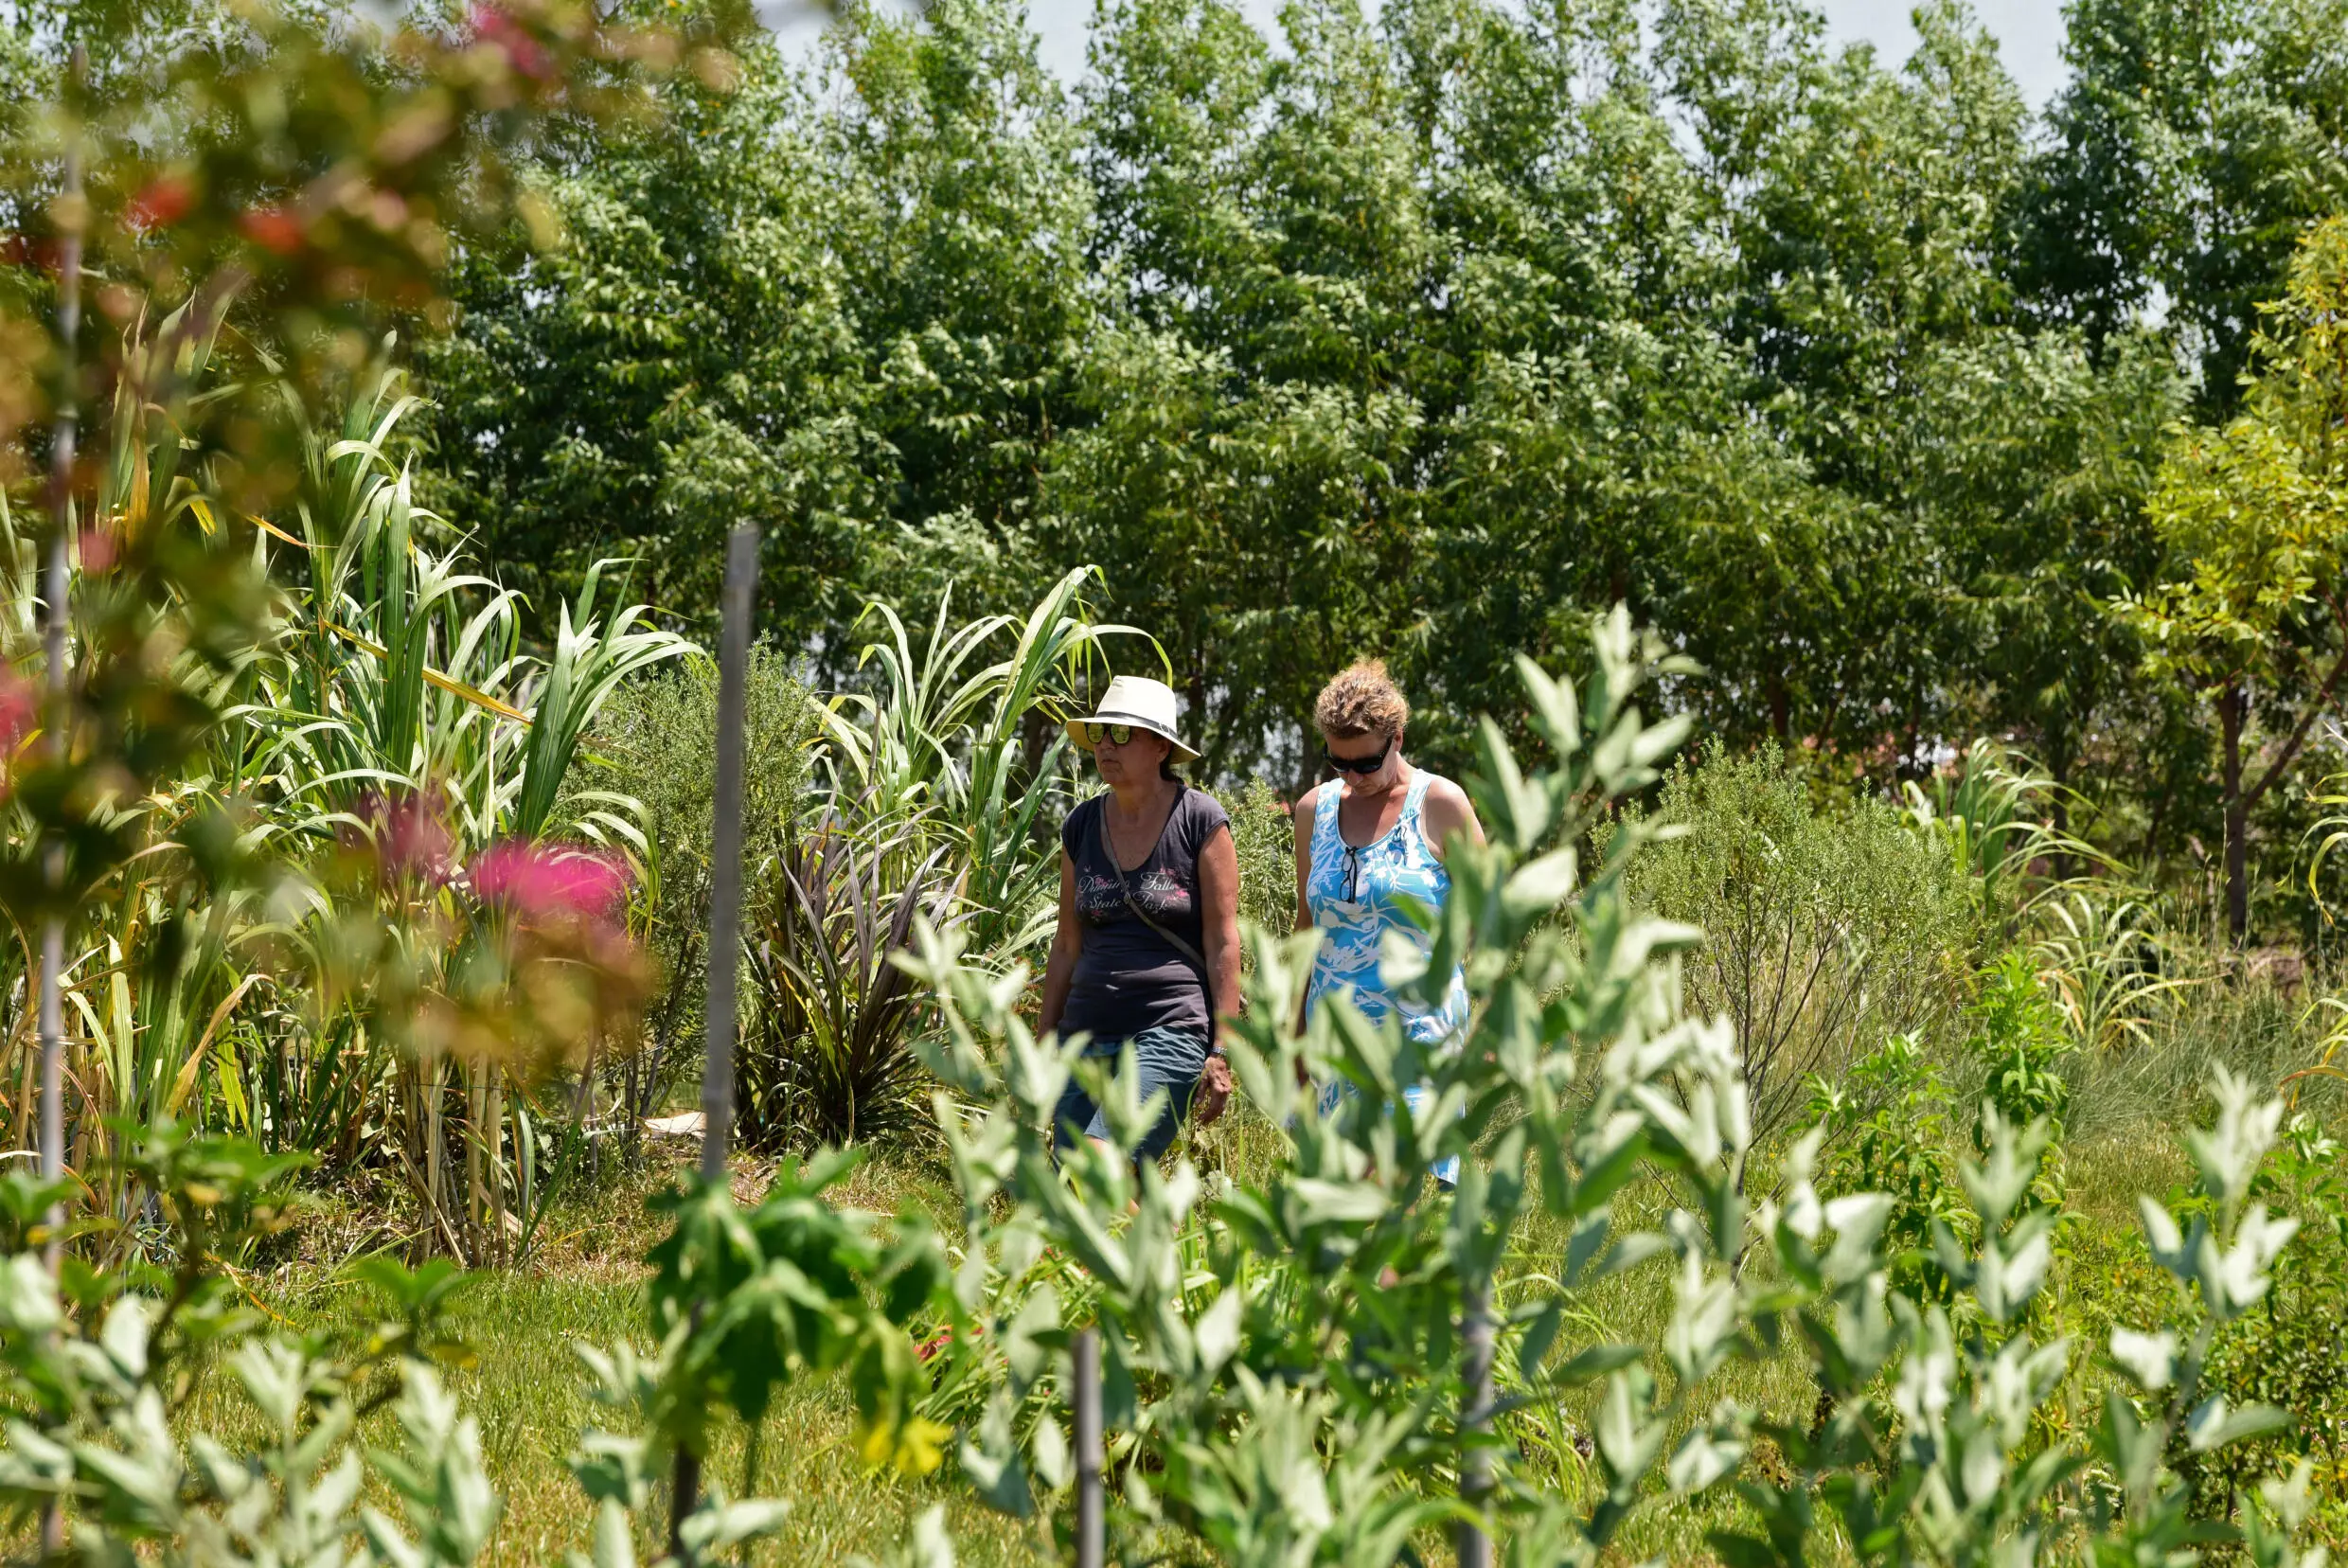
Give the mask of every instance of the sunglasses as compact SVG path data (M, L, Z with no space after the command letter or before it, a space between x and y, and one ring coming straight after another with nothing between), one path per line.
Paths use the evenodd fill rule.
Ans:
M1126 723L1087 722L1081 726L1088 745L1098 747L1105 739L1110 743L1121 747L1130 743L1137 732L1137 726Z
M1378 753L1369 756L1350 757L1340 756L1324 748L1324 757L1329 766L1338 770L1365 775L1376 772L1383 765L1394 747L1394 740L1390 738Z

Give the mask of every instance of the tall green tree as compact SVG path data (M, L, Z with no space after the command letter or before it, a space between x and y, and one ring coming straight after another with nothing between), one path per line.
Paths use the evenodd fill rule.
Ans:
M2159 317L2197 373L2201 409L2220 418L2233 407L2261 303L2281 294L2295 241L2307 223L2348 205L2348 0L2070 0L2063 55L2072 75L2048 112L2048 135L2018 210L2015 277L2038 310L2080 327L2097 346L2146 316Z
M2333 707L2348 676L2348 218L2334 218L2311 232L2292 260L2286 297L2268 309L2261 330L2250 342L2242 412L2223 425L2179 429L2160 474L2151 512L2171 558L2172 577L2150 595L2122 602L2122 614L2150 639L2155 671L2187 682L2214 706L2220 732L2227 916L2235 941L2249 932L2248 817L2263 797L2286 776L2319 717Z
M430 498L546 616L597 559L634 556L640 590L656 605L685 614L715 608L723 535L737 520L758 522L766 543L766 622L795 645L852 617L865 575L866 538L885 509L887 452L869 423L875 390L849 306L854 284L828 233L830 185L809 124L809 95L767 39L744 50L735 78L671 84L665 122L621 131L546 161L538 186L551 244L535 248L525 232L461 256L453 284L463 316L454 334L425 339L421 365L434 400L427 471Z
M875 592L932 603L959 580L966 601L1025 601L1037 476L1052 440L1073 417L1070 363L1092 317L1084 251L1090 201L1058 89L1036 64L1034 40L1004 0L954 0L915 24L853 8L843 15L811 80L765 41L729 80L682 82L661 125L550 149L540 187L560 244L531 256L525 236L466 255L457 273L462 323L425 355L435 398L435 501L549 612L560 592L602 555L631 555L658 602L686 614L714 607L720 536L738 519L759 521L767 540L763 621L791 647L845 657L847 625Z
M902 597L928 604L956 582L970 608L1026 609L1045 573L1035 556L1039 481L1061 435L1083 418L1076 383L1082 347L1098 329L1096 294L1087 264L1094 197L1078 165L1079 136L1059 87L1037 62L1035 39L1014 0L940 0L915 22L865 4L845 9L828 46L833 66L820 129L828 175L827 240L854 288L846 302L874 394L864 426L886 454L885 526L870 570Z
M1625 7L1540 7L1528 17L1483 0L1417 0L1388 10L1386 27L1406 89L1418 168L1445 243L1438 309L1430 312L1420 386L1433 440L1421 520L1426 541L1401 669L1432 702L1421 732L1441 750L1465 754L1478 711L1507 711L1504 685L1514 650L1572 659L1586 615L1617 600L1660 624L1692 597L1724 529L1751 539L1755 497L1800 485L1798 470L1771 452L1744 418L1745 360L1717 330L1727 274L1706 230L1704 190L1674 134L1670 110L1645 59L1638 14ZM1716 670L1728 664L1712 632L1754 597L1745 592L1686 625L1689 648Z
M1070 437L1051 477L1054 551L1105 567L1114 615L1158 633L1201 722L1211 767L1271 763L1307 776L1309 704L1320 684L1351 658L1388 651L1401 635L1412 597L1414 502L1426 420L1414 380L1437 247L1386 57L1351 0L1301 0L1282 12L1289 55L1275 58L1223 0L1132 0L1103 10L1085 114L1100 205L1099 268L1126 292L1129 326L1103 336L1086 368L1093 429Z

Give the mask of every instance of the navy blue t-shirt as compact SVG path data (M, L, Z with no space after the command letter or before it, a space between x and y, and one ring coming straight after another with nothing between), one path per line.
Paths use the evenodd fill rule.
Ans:
M1064 1035L1085 1030L1098 1040L1122 1040L1155 1026L1206 1033L1209 1020L1205 974L1127 906L1101 829L1101 814L1112 798L1105 793L1081 803L1063 824L1062 844L1073 869L1077 918L1082 921L1082 943L1059 1027ZM1197 858L1217 832L1228 829L1228 814L1211 796L1183 785L1156 846L1142 865L1123 873L1134 901L1156 922L1203 954L1205 947Z

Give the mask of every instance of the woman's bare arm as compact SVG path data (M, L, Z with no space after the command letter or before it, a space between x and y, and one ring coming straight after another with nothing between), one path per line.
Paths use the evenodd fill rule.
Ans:
M1485 842L1485 835L1470 801L1459 786L1447 779L1431 781L1421 806L1426 839L1438 859L1443 858L1448 842L1455 834L1464 834L1469 843L1480 845Z
M1240 999L1240 946L1238 929L1238 870L1234 837L1227 828L1218 829L1201 847L1197 858L1202 921L1202 935L1209 983L1218 1010L1212 1026L1215 1045L1220 1046L1224 1018L1237 1016Z
M1311 871L1310 855L1313 839L1314 807L1317 792L1308 791L1301 794L1291 809L1296 873L1296 931L1303 932L1315 928L1307 892ZM1307 1002L1300 999L1292 1028L1300 1035L1305 1031ZM1301 1058L1296 1068L1300 1086L1307 1080Z
M1071 989L1073 974L1082 945L1082 927L1076 914L1073 867L1063 848L1060 860L1060 881L1058 922L1048 953L1038 1026L1039 1034L1050 1034L1058 1029Z
M1238 869L1234 837L1227 827L1218 829L1201 848L1197 860L1204 952L1215 1015L1210 1022L1210 1051L1195 1093L1193 1113L1200 1126L1213 1123L1221 1114L1233 1086L1232 1069L1222 1055L1227 1021L1239 1015L1241 1001L1238 918Z
M1293 831L1296 876L1296 931L1310 930L1314 924L1307 895L1310 873L1310 860L1315 793L1307 791L1297 799L1290 811Z

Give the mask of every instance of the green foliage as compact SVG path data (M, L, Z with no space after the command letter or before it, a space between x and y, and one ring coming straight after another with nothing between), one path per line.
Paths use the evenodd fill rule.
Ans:
M615 530L641 543L664 603L710 605L716 529L738 511L768 527L771 628L844 674L860 605L880 596L925 620L949 589L973 610L1024 603L1031 574L1101 567L1100 614L1159 633L1214 775L1307 783L1309 699L1330 671L1365 651L1387 655L1418 701L1417 750L1454 772L1473 755L1476 713L1514 711L1513 656L1577 660L1586 615L1619 599L1674 633L1711 673L1678 695L1733 745L1809 740L1885 784L1918 775L1933 744L1978 732L2020 735L2061 783L2173 773L2195 743L2179 704L2140 678L2136 632L2099 609L2160 570L2143 502L2195 358L2277 281L2289 226L2323 211L2341 92L2323 6L2252 4L2214 27L2263 40L2235 71L2257 177L2161 116L2199 102L2162 63L2160 112L2133 104L2127 39L2164 37L2157 0L2114 0L2085 9L2076 54L2100 73L2053 116L2083 167L2049 155L1984 31L1958 6L1930 6L1907 65L1835 46L1796 5L1603 7L1538 17L1483 0L1417 0L1375 25L1339 0L1290 7L1269 40L1224 0L1119 0L1097 19L1085 83L1063 97L1004 0L958 0L905 24L853 7L804 74L746 47L735 94L672 91L670 128L563 145L542 174L571 247L520 268L510 247L473 246L458 261L466 312L434 358L433 503L484 538L547 603ZM2139 179L2190 167L2236 189L2264 226L2217 247L2257 259L2221 276L2083 223L2090 212L2189 237L2209 188ZM2172 850L2207 827L2198 802L2127 822Z
M856 797L858 811L875 822L904 821L952 854L975 942L984 949L1018 952L1047 935L1056 907L1058 878L1053 834L1055 810L1069 804L1065 718L1077 710L1079 686L1102 664L1110 638L1138 634L1133 628L1092 622L1081 594L1091 569L1067 572L1023 616L1002 613L952 626L948 595L918 659L896 609L880 601L866 607L889 635L864 648L859 665L879 668L876 689L850 691L822 711L834 798Z
M1971 1234L1950 1146L1949 1090L1940 1071L1928 1058L1917 1034L1891 1036L1880 1048L1856 1060L1839 1082L1814 1078L1808 1114L1824 1134L1824 1159L1814 1179L1821 1198L1830 1200L1861 1193L1879 1193L1892 1200L1881 1236L1891 1260L1890 1286L1916 1302L1951 1300L1954 1286L1933 1251L1936 1228L1963 1238Z
M912 1042L925 1011L925 998L894 961L921 921L944 930L965 921L947 845L930 843L923 815L872 818L852 799L821 809L771 862L745 942L753 1005L736 1050L737 1130L745 1147L768 1152L916 1135L928 1130L927 1076Z
M893 1463L916 1473L935 1467L940 1432L920 1422L910 1406L917 1371L910 1332L943 1309L949 1266L931 1224L916 1212L898 1216L893 1242L880 1240L871 1216L833 1205L822 1194L854 1167L854 1153L830 1152L803 1167L786 1160L756 1207L742 1210L724 1183L694 1185L661 1202L674 1229L651 1253L650 1310L661 1358L655 1367L624 1371L613 1357L592 1358L608 1386L634 1385L650 1376L658 1391L647 1413L662 1439L699 1452L720 1408L755 1423L764 1416L776 1388L794 1378L848 1369L860 1412L859 1445L871 1464Z
M2339 586L2348 565L2348 446L2339 435L2348 397L2348 216L2311 227L2291 258L2286 297L2261 306L2259 329L2249 344L2241 413L2219 428L2184 427L2175 434L2150 503L2169 560L2168 580L2117 606L2146 635L2150 668L2213 700L2221 732L2230 931L2238 941L2248 930L2247 813L2283 778L2348 670L2348 602ZM2274 744L2262 749L2249 735L2254 720L2272 730ZM2265 749L2264 764L2246 774L2246 745L2252 760Z
M1986 1156L1961 1171L1980 1241L1968 1250L1941 1230L1937 1256L1964 1296L1958 1311L1889 1294L1860 1260L1892 1207L1887 1196L1853 1196L1821 1207L1806 1176L1814 1137L1795 1152L1793 1190L1774 1234L1777 1266L1814 1294L1796 1310L1823 1398L1811 1423L1756 1421L1750 1430L1776 1443L1791 1474L1738 1483L1761 1530L1714 1532L1711 1543L1731 1563L1803 1562L1811 1530L1830 1519L1866 1561L2027 1562L2063 1551L2074 1519L2085 1525L2079 1546L2096 1561L2157 1561L2193 1542L2237 1542L2256 1564L2321 1563L2291 1544L2308 1511L2306 1470L2237 1499L2240 1527L2193 1519L2187 1484L2161 1460L2173 1440L2194 1453L2215 1452L2285 1420L2271 1406L2234 1406L2204 1381L2208 1347L2219 1326L2239 1319L2268 1289L2268 1272L2294 1227L2244 1202L2282 1114L2279 1102L2259 1102L2240 1080L2219 1074L2215 1126L2187 1138L2200 1179L2188 1224L2148 1198L2141 1204L2145 1238L2156 1264L2171 1277L2182 1329L2113 1329L2107 1353L2122 1381L2105 1396L2100 1423L2082 1439L2043 1440L2032 1414L2062 1382L2071 1354L2064 1341L2036 1344L2025 1326L2050 1264L2056 1212L2027 1201L2049 1134L2043 1122L2021 1130L1986 1109ZM2090 1480L2083 1509L2072 1501L2080 1480Z
M1275 934L1292 929L1296 912L1294 831L1288 806L1262 779L1251 779L1243 791L1217 795L1231 820L1239 878L1239 916L1242 922Z
M580 797L615 795L635 803L644 841L642 904L647 944L661 965L660 989L645 1010L649 1038L645 1053L625 1062L625 1103L637 1117L650 1114L695 1055L703 1035L717 722L717 674L713 661L698 660L618 686L603 706L572 775ZM816 702L780 650L762 645L752 650L745 691L744 861L748 867L767 866L780 855L807 809L814 746L820 724Z
M526 1249L537 1215L579 1149L545 1131L579 1118L534 1097L556 1067L577 1062L630 1027L643 968L617 918L627 881L612 845L641 850L634 803L606 792L557 795L581 729L626 678L690 649L594 581L565 612L561 640L539 653L521 647L513 595L427 546L438 521L414 505L397 435L417 402L400 373L371 359L313 407L298 384L265 376L269 411L299 457L283 522L244 537L249 604L189 584L166 607L130 605L103 553L231 512L237 467L162 418L121 417L83 551L78 602L99 619L133 610L151 650L196 636L204 617L231 611L253 640L224 675L194 658L150 658L177 697L116 686L91 640L69 645L85 696L123 736L172 728L170 768L131 810L108 812L101 854L72 874L102 877L70 921L62 968L70 1165L124 1186L98 1193L102 1207L129 1215L143 1202L120 1130L180 1117L349 1165L382 1162L400 1172L441 1244L480 1258ZM45 882L40 784L18 768L6 811L9 854ZM235 368L200 345L179 368L185 397L227 396ZM33 552L11 545L0 554L9 595L28 603L37 584ZM9 1124L29 1134L34 1074L11 1074ZM62 772L120 780L97 740Z
M2083 323L2097 343L2126 333L2156 290L2170 301L2170 321L2196 363L2198 401L2221 415L2234 404L2260 306L2281 293L2296 234L2348 199L2348 156L2339 138L2345 15L2336 1L2199 8L2168 0L2079 0L2067 9L2066 61L2073 74L2048 112L2049 135L2021 191L2021 283L2049 309Z
M480 1424L461 1411L436 1368L471 1353L445 1332L444 1314L464 1278L440 1260L414 1270L377 1255L348 1272L379 1300L382 1320L336 1339L264 1333L240 1282L221 1266L278 1221L290 1161L240 1139L196 1138L167 1125L136 1147L169 1232L174 1269L101 1273L71 1260L55 1279L34 1253L40 1215L62 1189L11 1171L0 1189L0 1394L7 1441L0 1449L0 1518L20 1533L53 1501L70 1511L70 1561L150 1561L210 1568L321 1560L395 1568L460 1568L485 1555L504 1506L485 1466ZM922 1472L937 1465L940 1433L912 1414L919 1376L908 1331L939 1310L949 1264L925 1221L901 1215L893 1240L878 1239L872 1217L835 1206L824 1195L854 1163L837 1155L805 1169L786 1163L757 1207L739 1211L723 1186L675 1193L665 1205L676 1226L652 1256L655 1352L582 1350L600 1401L634 1430L586 1429L572 1466L594 1508L590 1568L634 1568L663 1468L681 1445L695 1450L724 1412L755 1423L781 1384L845 1370L853 1389L865 1461ZM774 1530L789 1505L710 1490L675 1527L685 1555L657 1560L682 1568ZM223 1372L240 1395L249 1448L188 1424L195 1394ZM908 1546L922 1568L938 1563L938 1521L927 1520ZM389 1445L362 1436L375 1412L388 1411L397 1432Z
M1915 1031L1934 1034L1953 1011L1955 975L1949 971L1970 939L1973 893L1949 859L1904 829L1894 810L1865 799L1821 811L1805 782L1772 744L1748 756L1732 755L1716 739L1698 762L1678 764L1665 778L1652 820L1633 811L1627 822L1669 822L1677 834L1642 859L1628 882L1634 896L1657 914L1702 929L1705 942L1685 963L1691 1001L1734 1025L1757 1139L1768 1140L1795 1115L1812 1077L1837 1077L1868 1041Z
M2011 949L1980 973L1977 993L1965 1014L1969 1029L1966 1049L1983 1073L1983 1118L1975 1131L1976 1148L1986 1148L1990 1108L2010 1126L2045 1122L2053 1138L2060 1138L2069 1100L2069 1084L2058 1068L2062 1058L2077 1048L2030 953Z
M1585 880L1576 846L1600 807L1649 783L1684 725L1645 723L1632 701L1642 685L1679 667L1618 615L1598 627L1587 704L1527 662L1522 676L1551 758L1524 772L1494 727L1477 796L1492 843L1452 855L1453 894L1435 921L1432 974L1466 962L1477 1024L1458 1053L1428 1053L1343 1007L1319 1010L1301 1038L1293 1029L1313 940L1255 931L1248 1012L1232 1053L1249 1098L1292 1135L1267 1177L1205 1189L1187 1163L1135 1170L1127 1152L1154 1114L1119 1078L1034 1037L1013 1009L1025 977L964 964L959 942L926 933L917 969L936 988L947 1028L933 1063L974 1114L939 1100L965 1211L940 1412L963 1417L962 1470L994 1506L1023 1514L1071 1481L1063 1409L1071 1327L1096 1323L1124 1487L1112 1524L1124 1540L1177 1525L1229 1561L1392 1562L1414 1531L1475 1516L1549 1546L1610 1538L1738 1329L1720 1311L1736 1292L1724 1264L1743 1227L1735 1190L1746 1131L1726 1028L1681 1017L1668 953L1695 934L1632 912L1622 877L1653 830L1631 826ZM1490 1341L1507 1333L1526 1381L1565 1389L1604 1381L1610 1414L1599 1430L1610 1491L1580 1528L1503 1482L1504 1454L1487 1434ZM1677 1254L1686 1274L1669 1353L1681 1376L1664 1396L1628 1347L1600 1346L1547 1366L1565 1310L1592 1285L1661 1251ZM1663 1232L1613 1235L1612 1199L1645 1162L1674 1171L1699 1203ZM1573 1238L1541 1286L1502 1302L1497 1275L1523 1222L1544 1211ZM1072 1071L1100 1095L1117 1149L1077 1149L1055 1166L1049 1118ZM1348 1078L1362 1091L1324 1116L1302 1076ZM1454 1504L1419 1484L1431 1467L1459 1465L1466 1502ZM1434 1162L1468 1154L1455 1201L1426 1180ZM1425 1078L1430 1110L1414 1113L1396 1085Z
M2318 1126L2304 1116L2293 1118L2257 1176L2254 1195L2299 1223L2298 1236L2277 1260L2271 1288L2256 1307L2219 1334L2212 1345L2205 1376L2214 1389L2237 1406L2265 1402L2288 1417L2268 1434L2217 1452L2186 1456L2181 1464L2201 1512L2223 1515L2236 1493L2305 1459L2313 1465L2328 1504L2336 1509L2348 1439L2348 1380L2339 1352L2339 1304L2348 1287L2348 1182L2343 1181L2340 1146Z
M1130 1556L1177 1529L1228 1562L1389 1564L1439 1522L1503 1529L1525 1561L1594 1561L1650 1498L1692 1499L1734 1480L1751 1520L1707 1537L1732 1564L1802 1563L1826 1517L1864 1561L2025 1562L2073 1548L2105 1561L2157 1560L2192 1541L2238 1541L2259 1564L2294 1564L2306 1480L2263 1488L2237 1530L2189 1519L2184 1483L2161 1459L2173 1433L2201 1453L2273 1428L2280 1414L2204 1396L2210 1334L2251 1310L2292 1227L2244 1200L2281 1114L2221 1074L2215 1127L2190 1139L2203 1195L2185 1221L2147 1202L2145 1234L2197 1334L2114 1332L2111 1360L2150 1409L2115 1391L2093 1435L2045 1436L2033 1418L2070 1371L2070 1346L2029 1337L2059 1215L2030 1198L2052 1131L1984 1108L1983 1152L1955 1168L1966 1212L1934 1190L1924 1299L1892 1290L1894 1193L1821 1194L1815 1179L1823 1128L1791 1147L1778 1200L1749 1211L1740 1195L1752 1122L1730 1032L1681 1015L1671 960L1697 934L1635 912L1626 881L1663 835L1644 818L1622 820L1585 880L1578 847L1608 803L1651 780L1680 726L1645 726L1626 700L1665 664L1618 618L1599 628L1587 700L1526 664L1522 678L1552 758L1525 769L1492 724L1475 791L1492 843L1453 856L1453 894L1432 919L1434 977L1463 963L1473 1006L1462 1050L1428 1055L1340 1005L1293 1025L1312 942L1257 934L1249 1012L1232 1054L1247 1092L1288 1135L1269 1171L1204 1185L1186 1161L1135 1170L1126 1153L1153 1114L1118 1078L1033 1037L1013 1009L1026 977L966 965L956 942L926 934L916 968L936 988L948 1030L934 1060L972 1114L939 1099L965 1210L946 1364L928 1408L960 1425L962 1472L994 1506L1019 1514L1057 1501L1072 1477L1064 1428L1072 1329L1099 1331L1112 1468L1112 1525ZM1512 1357L1527 1396L1596 1384L1590 1487L1577 1500L1543 1492L1491 1431L1493 1354ZM1605 1279L1653 1258L1670 1277L1670 1320L1646 1345L1592 1344L1553 1363L1560 1333ZM1814 1419L1788 1422L1714 1395L1723 1366L1793 1350L1822 1391ZM1051 1109L1073 1071L1100 1096L1117 1149L1050 1155ZM1870 1067L1895 1117L1937 1097L1906 1042ZM1669 1173L1672 1205L1653 1231L1617 1226L1624 1187L1641 1167ZM1539 1212L1564 1247L1500 1292L1502 1265ZM1325 1116L1303 1080L1333 1074L1361 1088ZM1434 1160L1464 1156L1455 1193L1427 1183ZM1763 1436L1784 1459L1777 1477L1746 1460ZM1417 1079L1433 1092L1423 1116L1396 1090Z
M2156 912L2142 900L2115 890L2082 887L2039 905L2039 925L2043 934L2032 949L2046 982L2053 987L2070 1038L2083 1048L2108 1052L2150 1044L2156 1027L2173 1019L2182 994L2194 981L2190 974L2177 972L2188 963L2180 943L2162 928Z
M278 1206L287 1162L240 1140L188 1138L166 1127L138 1152L177 1234L177 1278L146 1269L116 1275L71 1266L55 1281L33 1253L11 1250L0 1270L0 1399L10 1410L0 1463L0 1502L18 1529L50 1503L73 1508L75 1552L95 1560L150 1559L187 1565L262 1564L324 1557L405 1568L471 1563L479 1556L498 1520L499 1501L484 1471L478 1425L456 1411L432 1363L451 1350L435 1327L452 1278L445 1263L414 1274L389 1259L373 1259L359 1275L380 1290L391 1318L358 1345L336 1348L255 1333L259 1322L212 1251L234 1253ZM262 1435L258 1448L240 1453L206 1433L182 1434L173 1427L202 1380L222 1366L248 1402ZM366 1412L390 1407L401 1439L392 1448L364 1448L355 1429ZM400 1507L397 1521L359 1499L370 1478ZM8 1205L21 1215L38 1196L18 1185Z

